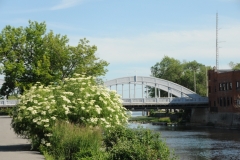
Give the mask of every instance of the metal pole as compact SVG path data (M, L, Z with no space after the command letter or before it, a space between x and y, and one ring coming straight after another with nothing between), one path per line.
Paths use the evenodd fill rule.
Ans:
M130 81L129 84L129 98L131 98L130 91Z
M136 89L136 84L134 82L134 97L135 99Z
M147 83L146 86L146 98L148 98L148 92Z
M122 84L122 99L123 97L123 85L125 84Z
M160 92L161 94L160 90L160 86L158 92L159 90L159 99L161 97Z
M157 98L157 92L156 83L155 86L155 98Z
M170 97L169 93L170 89L168 86L168 99Z
M196 80L195 73L195 69L194 71L194 91L196 94Z
M142 82L142 98L144 98L143 95L143 91L144 93L143 88L144 82Z
M208 79L207 70L207 66L206 68L206 97L208 97Z

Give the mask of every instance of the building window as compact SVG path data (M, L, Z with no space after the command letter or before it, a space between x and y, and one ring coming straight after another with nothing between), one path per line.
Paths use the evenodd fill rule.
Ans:
M231 106L232 104L232 96L231 98Z
M240 88L240 84L238 80L236 83L236 87L237 89Z
M226 90L229 90L229 83L226 83Z
M231 105L230 104L230 101L228 96L227 98L227 106Z
M223 91L225 91L226 90L225 83L222 84Z
M229 89L232 90L232 82L230 82L229 85Z
M237 104L239 107L240 103L240 99L237 99Z
M240 98L238 96L237 99L233 102L235 102L235 106L238 107L240 107Z
M223 90L222 89L222 85L223 84L219 83L219 91Z
M226 98L224 96L223 101L223 105L225 108L226 104Z
M211 86L208 87L208 92L211 93Z

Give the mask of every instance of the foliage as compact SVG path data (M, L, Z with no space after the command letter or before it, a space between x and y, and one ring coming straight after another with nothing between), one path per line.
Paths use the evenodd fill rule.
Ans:
M167 122L167 123L171 122L171 121L170 117L161 117L160 119L159 117L159 122Z
M41 151L44 152L47 157L51 157L51 159L67 160L84 159L90 159L92 160L97 159L95 160L100 159L105 160L107 157L107 153L102 150L102 131L97 127L93 128L85 127L64 122L57 122L55 126L52 129L52 135L49 139L49 141L53 147L47 147L43 145L41 147Z
M60 34L55 34L51 31L47 32L45 21L41 23L29 21L29 26L25 27L17 27L17 28L7 25L0 34L0 62L1 64L0 73L5 75L5 81L1 89L1 95L8 95L13 92L17 87L19 93L23 93L27 89L34 85L36 82L40 82L45 85L49 85L51 82L55 82L59 80L63 80L64 78L71 77L75 73L85 74L91 76L101 76L105 74L107 70L105 68L108 64L107 62L96 57L95 53L98 47L89 45L89 41L85 39L80 39L77 46L69 46L68 43L69 39L65 36L61 36Z
M12 115L13 108L0 108L0 115Z
M92 77L86 77L75 74L73 78L65 78L63 83L61 80L59 83L53 84L46 87L39 83L31 87L29 91L20 96L20 101L13 114L12 126L16 133L27 138L31 139L33 147L38 147L40 143L49 146L49 138L52 134L52 128L55 124L56 120L61 120L73 123L90 126L100 126L107 129L113 127L126 124L128 116L127 115L126 110L122 105L120 97L115 91L111 91L105 87L96 85L95 79Z
M152 117L142 116L138 116L136 117L130 117L129 120L130 121L144 122L149 122L154 121L158 119L157 117Z
M110 157L110 159L133 160L158 160L156 159L166 160L175 159L175 157L173 153L167 146L165 142L160 138L160 134L146 129L140 128L136 129L132 129L120 127L116 127L118 128L115 128L109 132L107 132L104 138L104 143L105 141L106 148L109 153Z
M229 64L230 67L234 70L240 70L240 63L235 63L231 61Z
M151 70L152 76L163 79L168 80L183 86L189 89L194 91L194 75L195 73L196 83L196 93L197 93L203 96L206 96L207 92L206 79L206 69L210 68L206 66L195 61L187 62L186 61L180 62L180 61L173 58L167 57L169 56L164 56L164 57L161 61L156 63L155 65L151 67ZM155 91L151 87L149 92L150 96L155 97ZM166 96L167 96L167 93L161 91L161 97Z

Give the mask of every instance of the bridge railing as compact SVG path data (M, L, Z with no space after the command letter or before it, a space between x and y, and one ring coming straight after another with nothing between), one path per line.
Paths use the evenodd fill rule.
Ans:
M208 98L206 97L197 98L181 97L180 98L176 97L168 97L164 98L123 98L122 101L123 99L123 104L146 104L150 103L163 104L171 104L169 103L174 104L174 103L176 104L180 104L197 103L201 104L204 103L208 103Z
M10 100L4 99L6 100L0 100L0 106L12 106L17 104L18 102L18 100L13 99L15 100Z

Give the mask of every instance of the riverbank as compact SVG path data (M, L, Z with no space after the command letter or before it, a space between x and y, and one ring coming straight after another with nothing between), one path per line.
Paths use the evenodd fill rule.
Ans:
M185 125L185 122L177 121L171 121L171 117L159 117L143 116L138 116L134 117L129 118L128 122L129 121L131 123L140 123L144 124L145 123L149 123L153 125L166 125L164 126L169 125Z
M149 112L148 116L141 116L140 112L133 112L132 115L133 113L132 117L129 118L129 122L146 123L150 123L154 125L185 125L187 121L188 123L189 121L189 120L186 115L188 115L188 113L182 112L171 112L167 113L165 112L161 112L157 111L159 112Z
M209 110L207 109L193 109L191 115L190 125L195 126L211 126L216 128L233 129L240 129L240 113L235 113L223 112L219 113L215 112L209 112Z

